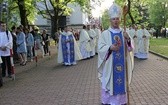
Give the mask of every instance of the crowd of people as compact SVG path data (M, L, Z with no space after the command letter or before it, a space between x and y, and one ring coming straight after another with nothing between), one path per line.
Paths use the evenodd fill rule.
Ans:
M28 61L33 61L35 57L37 57L38 54L37 53L40 48L42 56L43 58L45 55L49 55L49 51L50 37L48 33L47 35L47 30L42 30L42 33L40 33L39 28L34 26L33 25L31 32L30 29L21 25L19 27L13 26L11 29L11 31L7 30L7 27L5 22L0 22L0 60L2 71L0 74L0 85L2 85L2 77L6 77L7 76L10 78L12 78L12 62L17 63L17 62L20 63L21 66L25 66ZM8 71L6 74L6 70ZM10 58L12 57L13 59ZM1 72L1 69L0 71Z
M140 59L146 59L148 58L149 46L149 40L151 36L151 35L148 30L143 26L145 25L140 25L142 26L138 29L137 25L132 25L128 30L128 32L133 40L134 44L134 56Z
M122 29L120 26L121 18L121 8L117 4L113 3L109 10L110 22L110 27L106 30L102 31L96 24L91 24L83 25L83 27L80 31L76 33L68 26L64 27L63 31L56 32L55 39L56 43L58 43L58 52L57 63L60 63L66 66L76 65L78 60L85 60L93 58L98 53L98 77L101 82L101 99L102 105L124 105L128 103L127 89L131 81L132 73L134 66L134 57L141 59L148 59L149 44L149 40L151 36L149 32L145 28L142 24L140 29L135 25L130 26L132 27ZM32 28L32 32L28 28L24 28L21 26L17 27L13 26L11 32L6 29L6 23L1 22L0 33L0 55L2 59L0 61L2 68L2 77L6 77L6 66L8 70L8 76L11 77L11 61L10 63L11 49L12 49L15 56L14 60L19 58L20 62L22 66L26 65L27 57L30 57L30 61L33 61L33 57L37 54L35 54L36 50L40 49L42 53L42 58L49 53L49 44L50 38L45 29L41 34L38 28Z
M83 28L78 32L80 33L73 32L71 28L69 26L65 26L63 31L59 31L59 34L57 35L58 43L58 63L62 63L66 65L73 65L71 61L67 62L69 58L70 60L72 55L73 58L76 65L76 63L77 60L93 58L98 52L98 40L102 33L101 29L96 25L94 24L86 24L88 25L83 25ZM139 30L137 25L133 25L126 29L126 30L130 36L133 41L134 53L134 56L137 58L142 59L146 59L148 58L149 46L149 40L151 36L151 35L146 28L145 30L144 24L143 26L142 24L140 28L139 26ZM69 49L72 47L73 47L73 49ZM72 52L74 53L71 53Z
M83 26L83 29L81 29L78 35L73 32L69 26L65 26L63 32L60 32L58 46L58 63L63 63L65 65L75 65L77 60L93 58L96 55L97 51L98 39L101 34L101 32L97 25L93 25L93 27L89 24Z
M101 99L102 105L126 105L128 102L127 90L131 81L132 74L134 66L134 58L143 59L148 59L149 44L149 40L151 36L147 29L143 25L138 29L137 25L132 25L131 27L122 29L120 26L121 18L121 9L118 5L114 3L109 10L110 21L111 25L110 25L109 29L105 30L102 32L99 27L93 24L88 24L83 26L83 29L81 29L78 36L78 41L75 37L75 34L71 30L69 26L65 26L64 31L59 33L58 52L58 63L61 63L67 66L73 65L77 65L77 60L82 60L93 58L98 53L98 77L101 82Z

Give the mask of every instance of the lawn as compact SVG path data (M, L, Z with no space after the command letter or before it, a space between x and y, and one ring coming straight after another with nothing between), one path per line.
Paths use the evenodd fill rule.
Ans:
M151 50L158 53L163 55L168 56L168 39L164 38L160 38L156 39L157 38L152 38L150 41L150 50Z

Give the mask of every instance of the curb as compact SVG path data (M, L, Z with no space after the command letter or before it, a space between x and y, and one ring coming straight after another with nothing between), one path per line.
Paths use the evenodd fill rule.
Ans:
M163 55L150 50L149 51L149 52L162 58L168 60L168 56Z

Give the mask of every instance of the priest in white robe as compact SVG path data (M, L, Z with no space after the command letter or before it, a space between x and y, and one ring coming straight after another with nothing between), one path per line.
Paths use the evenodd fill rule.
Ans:
M141 25L141 29L137 31L139 32L137 32L139 41L138 47L138 51L137 58L142 59L147 59L148 58L149 50L149 40L151 35L150 34L144 27L144 25Z
M110 19L111 27L107 30L105 30L99 38L98 45L98 78L100 79L101 83L101 99L102 105L120 105L127 104L127 98L126 93L127 95L127 89L126 84L131 82L131 79L133 67L133 55L132 51L133 47L132 48L131 38L128 33L123 30L119 26L121 19L121 9L117 4L113 3L109 10ZM127 76L126 71L128 71L128 75ZM125 80L129 79L128 80L128 81Z
M138 51L139 41L138 37L139 38L137 35L139 34L137 34L138 28L136 25L133 25L133 28L129 31L129 35L132 37L134 46L134 50L133 53L134 51L134 56L137 57Z
M96 50L96 54L98 52L97 49L99 36L101 35L101 31L95 23L93 26L93 30L95 31L96 35L96 44L95 48Z
M96 34L94 30L92 29L91 28L90 24L88 24L87 27L87 31L89 35L90 39L91 38L90 42L91 50L90 55L92 58L95 54L96 48L95 49L96 45Z
M62 63L67 66L70 65L75 65L77 60L83 59L82 58L82 57L78 46L74 37L73 33L69 31L69 27L67 26L65 26L64 30L65 31L61 33L59 38L58 57L58 63Z
M86 26L84 25L82 30L80 31L79 40L80 51L82 55L83 59L85 59L90 58L90 54L91 50L90 41L91 40L86 30Z

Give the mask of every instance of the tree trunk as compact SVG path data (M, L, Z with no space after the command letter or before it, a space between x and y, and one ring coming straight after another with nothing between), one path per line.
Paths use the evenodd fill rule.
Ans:
M53 13L54 11L54 16L51 16L51 36L54 36L55 34L56 31L57 33L59 26L58 28L59 20L59 13L58 9L60 9L58 7L54 7Z
M28 24L26 13L26 10L24 0L18 0L18 2L17 2L19 7L20 15L21 23L24 27L29 25Z
M132 24L135 24L135 21L132 15L130 9L131 11L131 2L132 1L128 0L128 13L130 17Z
M129 12L129 16L131 20L132 24L135 24L135 21L131 13L132 12Z
M55 32L59 31L58 30L58 18L55 16L54 15L51 19L51 36L54 36Z

